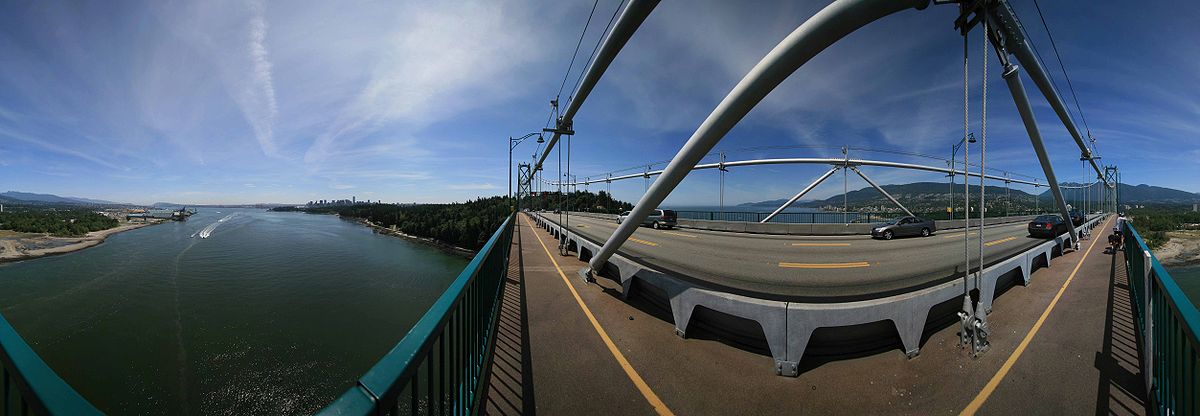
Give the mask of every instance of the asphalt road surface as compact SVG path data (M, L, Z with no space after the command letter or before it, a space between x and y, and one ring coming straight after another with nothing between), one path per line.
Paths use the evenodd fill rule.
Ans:
M964 275L966 245L964 238L968 238L973 271L978 269L979 238L977 229L965 237L963 229L939 231L929 237L899 237L889 241L872 239L868 236L779 236L683 229L661 230L642 227L619 250L620 254L636 262L707 287L769 299L814 302L852 301L888 296L935 285ZM990 266L1047 240L1028 236L1026 222L985 227L983 237L985 262ZM569 220L570 229L587 240L602 244L616 229L615 221L573 216ZM551 221L558 222L557 214L542 213Z

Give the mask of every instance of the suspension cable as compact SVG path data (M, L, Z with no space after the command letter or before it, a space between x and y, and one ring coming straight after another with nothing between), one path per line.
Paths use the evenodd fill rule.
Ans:
M613 23L625 4L625 0L622 0L613 13L609 21L604 30L598 38L592 52L589 56L588 60L583 67L585 70L580 72L567 101L568 107L577 92L582 79L586 72L586 68L590 67L590 66L597 54L600 46L602 42L608 34L611 28Z
M1083 112L1081 108L1075 91L1055 42L1037 0L1034 0L1033 2L1044 27L1062 71L1070 90L1078 112L1083 123L1089 139L1093 137Z
M571 60L570 61L567 71L564 75L560 88L556 94L556 99L561 96L561 93L569 76L583 40L598 4L598 0L595 0L593 6L583 29L581 33Z

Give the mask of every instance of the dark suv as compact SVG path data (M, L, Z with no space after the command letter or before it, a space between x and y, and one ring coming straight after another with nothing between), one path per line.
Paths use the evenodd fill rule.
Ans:
M1053 238L1067 232L1068 227L1060 215L1042 215L1037 217L1028 224L1028 231L1031 236L1043 238Z

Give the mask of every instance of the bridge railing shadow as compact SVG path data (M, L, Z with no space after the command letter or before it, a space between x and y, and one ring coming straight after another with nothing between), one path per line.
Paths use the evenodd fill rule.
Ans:
M526 297L523 258L521 251L520 231L515 231L511 249L516 262L510 262L503 286L498 325L490 378L482 409L484 414L493 415L532 415L536 414ZM517 222L516 227L526 227L527 225Z
M1143 377L1140 373L1141 353L1141 345L1135 329L1135 317L1127 272L1124 266L1124 254L1119 251L1115 253L1105 251L1112 255L1103 344L1102 350L1096 353L1094 366L1100 373L1096 397L1096 414L1148 414Z

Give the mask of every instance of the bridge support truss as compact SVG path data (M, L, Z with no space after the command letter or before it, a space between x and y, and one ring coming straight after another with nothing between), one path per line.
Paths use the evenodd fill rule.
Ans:
M516 199L517 211L519 211L523 208L530 208L522 206L523 201L528 197L532 202L532 182L531 165L527 163L518 164L518 185Z

